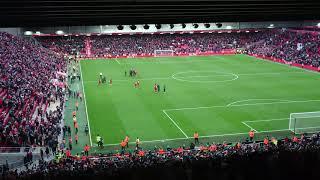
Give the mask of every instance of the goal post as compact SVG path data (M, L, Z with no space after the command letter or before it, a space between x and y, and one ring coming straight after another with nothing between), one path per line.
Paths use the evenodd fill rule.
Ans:
M313 112L290 113L289 126L289 130L296 134L308 133L315 132L319 132L320 130L320 111L317 111Z
M174 51L172 50L154 50L154 57L169 57L174 56Z

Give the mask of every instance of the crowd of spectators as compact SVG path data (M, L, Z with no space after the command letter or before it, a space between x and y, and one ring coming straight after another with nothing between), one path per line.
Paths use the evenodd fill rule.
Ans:
M43 146L47 145L53 148L58 145L57 138L61 131L59 125L62 118L62 110L64 99L64 94L61 88L54 86L51 80L57 78L57 71L61 72L65 72L66 68L66 62L64 58L49 50L26 39L14 36L8 33L0 32L0 146ZM53 111L46 111L50 104L57 101L61 102ZM60 82L65 80L60 77Z
M188 33L182 34L163 34L125 35L103 35L81 36L53 36L49 37L39 36L35 38L46 47L57 52L61 52L71 54L77 54L78 51L82 56L86 51L85 41L88 40L91 44L90 48L92 57L115 56L146 55L152 55L155 50L173 50L175 54L187 53L212 52L220 52L226 49L233 49L245 47L257 41L261 41L261 34L254 32L246 33L248 32L230 33L225 32L223 33L210 33L200 34L202 33L192 34Z
M287 138L280 140L266 138L263 142L248 142L232 144L222 143L224 144L208 144L196 146L192 144L188 147L180 147L176 149L167 148L166 150L160 149L148 150L138 149L132 152L91 156L74 156L64 157L56 161L48 162L41 162L39 166L35 166L21 173L13 172L8 172L5 176L15 178L17 177L31 179L36 178L48 178L52 179L62 177L77 177L98 176L106 178L125 179L193 179L256 179L295 179L294 176L303 176L307 179L308 175L313 177L319 177L319 174L309 174L304 170L308 168L311 172L319 167L320 154L320 133L308 137L304 135L300 137L295 136L291 139Z
M203 34L199 33L195 34L164 34L152 35L148 34L144 35L132 35L110 36L106 35L96 36L91 36L92 46L92 51L94 55L101 56L106 55L115 56L142 55L149 55L153 54L155 50L173 50L175 54L189 53L210 52L220 52L226 49L234 49L246 46L251 43L259 40L258 38L252 38L257 36L255 32L249 33L241 32L243 33L219 33Z
M49 49L55 52L60 53L73 55L77 55L77 53L82 54L86 53L85 52L85 44L84 42L86 37L82 36L40 36L35 36L36 40L41 43L44 47Z
M320 35L317 33L303 33L298 31L282 30L277 30L267 38L265 39L263 43L252 45L249 49L248 47L248 52L251 53L271 57L305 65L311 65L314 67L319 67L320 65L319 60L320 62Z
M227 50L240 48L245 49L250 53L276 58L301 64L310 65L317 67L320 65L320 34L309 32L301 32L290 29L285 30L281 29L264 30L246 32L218 33L198 33L192 34L188 33L180 34L156 34L130 35L126 34L122 35L105 35L79 36L74 36L36 37L44 46L59 52L74 54L78 53L82 55L86 54L86 48L90 48L90 57L108 57L140 55L153 55L155 50L172 50L176 54L185 54L207 52L220 52L223 50ZM84 46L87 39L91 46Z

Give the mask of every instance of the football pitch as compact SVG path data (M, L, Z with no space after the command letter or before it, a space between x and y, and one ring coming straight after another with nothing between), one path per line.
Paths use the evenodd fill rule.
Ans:
M81 60L81 68L87 115L90 128L91 139L94 145L96 134L103 136L105 145L118 145L126 135L130 135L130 142L134 143L137 136L144 143L192 140L194 132L198 132L201 138L207 138L237 136L246 136L251 128L258 133L276 137L278 132L288 135L290 113L320 111L320 83L320 74L255 58L245 55L228 55L224 56L178 57L144 58L102 60ZM112 85L106 84L98 85L98 79L100 73L113 80ZM137 77L129 77L129 71L132 68L138 71ZM160 84L160 92L154 92L154 83ZM138 79L141 87L135 89L134 84ZM311 126L320 126L320 122L315 121ZM165 85L167 92L162 92Z

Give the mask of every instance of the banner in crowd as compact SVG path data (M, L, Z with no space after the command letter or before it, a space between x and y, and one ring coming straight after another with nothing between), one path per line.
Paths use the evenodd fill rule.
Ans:
M65 83L60 81L57 79L53 79L49 82L51 83L55 86L62 88L65 88Z
M57 76L61 76L66 77L67 75L67 74L63 72L57 71L56 74Z

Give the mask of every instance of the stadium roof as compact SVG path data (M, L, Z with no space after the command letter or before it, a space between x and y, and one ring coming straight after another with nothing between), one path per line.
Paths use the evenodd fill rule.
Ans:
M44 26L67 25L90 25L113 24L132 24L155 23L177 23L200 22L253 21L276 20L313 20L320 19L320 1L277 0L203 0L199 1L183 0L2 0L0 3L0 26Z

